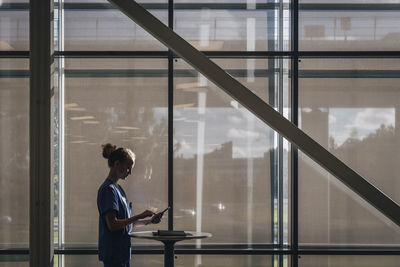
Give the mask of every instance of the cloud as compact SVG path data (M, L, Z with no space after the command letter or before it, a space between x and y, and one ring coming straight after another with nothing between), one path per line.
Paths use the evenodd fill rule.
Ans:
M182 154L187 156L192 155L198 152L197 151L195 144L189 143L185 140L183 139L179 141L180 148L178 152L178 154ZM193 146L194 144L194 148Z
M395 121L395 113L394 109L386 109L368 108L357 113L354 118L349 124L345 125L345 128L372 131L379 128L382 125L393 125L394 127Z
M260 137L260 133L253 131L246 130L242 129L236 129L232 128L228 131L227 136L228 138L235 139L255 139Z
M329 123L334 123L338 120L337 119L334 115L329 114Z
M242 122L242 118L237 116L230 116L229 115L228 120L230 123L239 124Z
M236 158L241 158L246 157L246 154L242 148L235 146L232 149L233 157Z

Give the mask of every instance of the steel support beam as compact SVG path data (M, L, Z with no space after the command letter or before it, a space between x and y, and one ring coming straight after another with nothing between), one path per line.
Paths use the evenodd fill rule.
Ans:
M143 8L133 0L108 0L114 5L144 29L179 56L183 58L189 64L245 107L296 146L302 151L332 174L398 225L400 226L400 206L357 173L346 165L332 154L257 96L227 73L221 68L196 49Z
M51 129L51 106L53 67L53 0L30 0L30 162L30 217L29 245L30 253L30 267L48 267L53 266L53 186L51 172L51 142L52 138Z

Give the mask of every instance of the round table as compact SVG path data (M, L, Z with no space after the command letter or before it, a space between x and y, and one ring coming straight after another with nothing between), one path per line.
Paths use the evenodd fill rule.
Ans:
M203 232L186 231L184 232L190 235L184 236L163 236L153 235L153 231L144 231L140 232L131 232L129 235L134 238L148 239L155 240L163 242L164 246L164 267L174 267L174 244L179 241L194 239L198 239L207 238L212 236L212 234Z

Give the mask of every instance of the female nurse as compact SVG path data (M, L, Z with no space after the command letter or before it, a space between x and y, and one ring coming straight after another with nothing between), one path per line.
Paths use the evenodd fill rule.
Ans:
M136 216L131 216L131 205L128 201L125 192L118 183L119 179L125 180L127 176L131 174L132 169L135 164L135 154L129 149L121 147L117 149L115 146L108 143L103 146L103 157L108 159L108 165L110 169L108 176L98 190L97 203L99 214L99 239L98 243L99 253L99 260L104 262L104 267L129 267L131 255L131 245L129 233L132 229L132 224L140 220L154 215L153 211L147 210ZM158 223L160 220L153 220L152 222Z

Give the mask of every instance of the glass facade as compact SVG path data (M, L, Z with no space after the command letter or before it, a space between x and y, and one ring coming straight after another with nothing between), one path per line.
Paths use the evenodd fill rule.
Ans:
M398 113L399 109L397 100L399 76L398 71L400 64L399 59L324 59L303 59L299 65L299 126L315 140L396 202L400 200L397 193L400 188L396 178L398 142ZM300 153L299 162L299 173L300 193L299 242L309 244L350 245L383 245L398 246L400 235L398 227L391 223L381 214L304 155Z
M395 26L400 22L400 5L395 1L374 0L366 1L344 1L322 0L318 1L308 0L299 0L300 5L299 20L299 46L300 50L345 51L361 51L381 50L394 51L399 50L398 44L400 36L399 28Z
M54 196L54 233L55 265L60 267L83 266L98 266L97 251L98 214L96 205L97 189L108 174L107 161L101 156L101 145L108 142L133 149L137 160L133 174L121 182L136 214L146 209L173 207L160 224L134 229L139 230L171 229L212 232L213 238L177 243L175 265L180 266L398 266L400 246L400 228L254 115L105 0L54 0L55 92L52 100ZM141 0L140 4L245 86L333 154L396 202L400 203L397 169L400 116L400 61L398 57L400 6L396 1L374 0L335 1L331 0L222 0ZM29 1L0 1L0 198L0 266L29 266ZM163 266L162 243L133 238L133 265L138 266ZM350 52L359 53L356 59ZM373 57L379 51L381 58Z
M101 156L101 145L108 142L124 147L131 147L139 160L133 172L123 184L124 189L129 196L129 201L133 202L133 213L137 214L146 209L167 207L168 203L167 198L167 99L167 59L92 59L65 59L65 87L64 118L65 154L64 195L65 245L97 245L98 221L92 219L98 217L96 202L98 188L106 178L108 174L107 160ZM157 227L165 227L165 220ZM82 159L91 158L90 163Z
M0 4L0 10L1 14L0 19L0 51L14 51L29 50L29 7L28 1L2 1Z
M0 131L1 135L0 170L0 243L1 248L27 248L29 241L29 199L29 75L29 59L5 58L0 58Z
M64 46L66 51L138 51L143 50L150 51L164 50L168 49L125 15L106 1L65 1L64 6ZM157 5L154 7L150 6L149 11L166 25L168 18L167 5L166 1L157 1ZM137 1L144 4L151 1Z
M175 215L181 217L176 223L178 229L194 229L214 233L212 238L203 242L210 243L257 244L274 244L273 219L273 199L271 195L271 176L274 148L276 144L274 131L240 105L233 99L181 60L175 63L174 76L174 147L174 191ZM270 87L269 83L274 74L268 67L268 62L263 59L215 59L216 63L241 82L266 102L270 100L276 91L269 92ZM188 71L188 75L182 74Z

